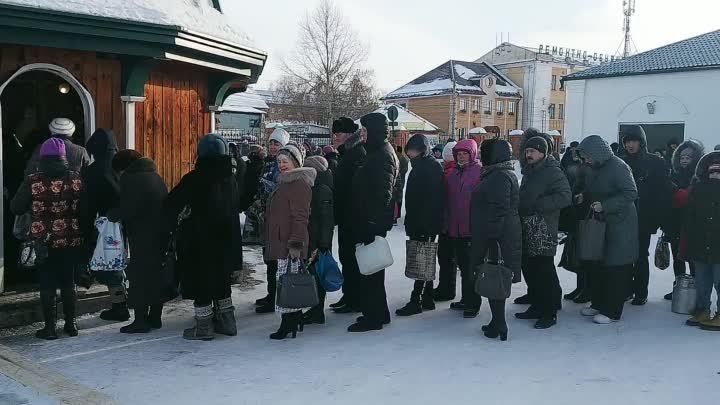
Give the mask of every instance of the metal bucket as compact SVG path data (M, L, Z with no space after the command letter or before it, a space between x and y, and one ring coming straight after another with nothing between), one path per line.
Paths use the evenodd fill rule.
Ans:
M695 285L695 281L693 277L689 275L679 275L676 279L675 285L673 289L672 312L680 314L693 314L696 306L696 298L697 294Z

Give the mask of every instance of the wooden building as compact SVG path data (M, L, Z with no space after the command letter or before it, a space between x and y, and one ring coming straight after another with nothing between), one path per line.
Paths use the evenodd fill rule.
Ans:
M193 167L198 138L215 129L215 115L229 95L244 91L248 84L256 82L265 64L266 54L255 48L251 40L222 13L219 0L85 0L69 2L50 0L4 0L0 5L0 134L3 141L3 185L14 184L11 180L18 156L7 150L15 137L24 141L32 131L46 131L50 119L60 116L71 118L76 124L76 142L83 143L98 128L113 129L122 148L132 148L154 159L169 187L175 184ZM6 211L2 216L6 226L12 226L11 217ZM3 265L0 269L0 292L3 292ZM6 202L14 191L11 186L3 197ZM2 263L8 252L3 248Z

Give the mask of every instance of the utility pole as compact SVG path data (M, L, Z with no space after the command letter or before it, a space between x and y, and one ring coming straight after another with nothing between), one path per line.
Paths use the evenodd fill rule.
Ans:
M624 26L623 25L624 35L624 43L623 58L630 56L631 50L631 39L630 30L631 18L635 12L635 0L623 0Z
M450 69L452 84L451 106L450 117L450 124L449 128L450 136L454 138L456 130L456 81L454 69L454 61L450 59Z

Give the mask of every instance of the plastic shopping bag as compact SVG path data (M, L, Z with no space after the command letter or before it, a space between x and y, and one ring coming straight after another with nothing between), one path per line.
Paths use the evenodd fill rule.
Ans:
M98 231L98 237L95 249L89 266L91 271L123 271L127 266L127 250L123 238L120 224L111 222L105 217L99 217L95 223L96 228Z

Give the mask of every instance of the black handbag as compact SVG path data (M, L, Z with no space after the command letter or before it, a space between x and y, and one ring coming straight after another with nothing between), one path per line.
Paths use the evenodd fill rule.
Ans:
M277 290L276 305L281 308L298 309L313 307L319 303L319 299L315 276L311 274L301 261L294 261L288 258L287 263L286 273L281 275L278 281ZM292 272L293 265L298 265L297 272Z
M163 289L163 302L171 301L180 295L180 278L178 273L176 241L173 234L168 242L168 246L165 252L162 265Z
M483 263L476 267L475 292L482 297L485 297L492 300L504 300L511 296L511 289L513 277L513 271L509 268L505 266L502 257L499 246L498 247L497 262L492 262L486 257Z

